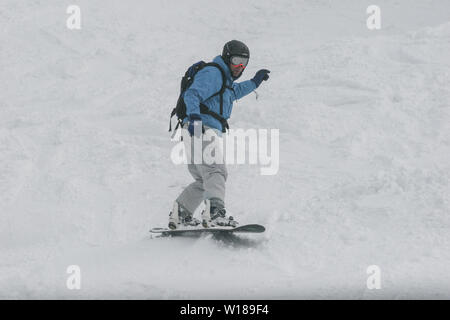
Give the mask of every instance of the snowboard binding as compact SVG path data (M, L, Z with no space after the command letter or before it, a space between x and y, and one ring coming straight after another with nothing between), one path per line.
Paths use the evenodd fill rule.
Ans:
M169 215L169 221L168 225L169 229L174 230L179 229L180 226L196 226L200 224L199 220L193 217L193 215L181 206L179 205L177 201L175 201L173 207L173 208Z
M211 207L211 202L207 199L205 202L205 207L201 214L201 221L193 217L193 216L189 211L185 209L176 201L174 201L173 208L169 215L169 219L168 228L172 230L180 229L180 227L195 227L201 224L204 228L219 227L238 227L238 222L231 216L226 217L226 209L217 207Z

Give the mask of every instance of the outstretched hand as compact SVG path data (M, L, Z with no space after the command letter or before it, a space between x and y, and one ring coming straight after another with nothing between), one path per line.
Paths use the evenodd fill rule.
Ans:
M255 75L251 80L255 83L256 87L257 89L262 82L262 81L266 81L269 79L269 75L270 71L266 69L262 69L258 71L257 71Z

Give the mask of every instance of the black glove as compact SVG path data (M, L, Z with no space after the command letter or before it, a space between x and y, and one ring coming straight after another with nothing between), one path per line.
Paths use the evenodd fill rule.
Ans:
M260 69L251 80L255 83L256 87L258 88L262 81L265 81L269 79L269 75L270 71L266 69Z

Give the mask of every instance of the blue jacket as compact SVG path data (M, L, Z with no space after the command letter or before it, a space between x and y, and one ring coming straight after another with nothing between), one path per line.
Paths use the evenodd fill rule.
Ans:
M209 127L215 128L221 131L222 127L221 123L216 119L209 115L200 113L200 103L204 104L212 111L220 115L220 95L212 96L220 90L222 86L222 77L221 73L216 67L208 66L199 71L195 76L194 81L190 87L184 92L184 101L186 105L186 114L200 114L203 124ZM240 99L256 89L256 85L253 81L249 80L238 83L234 83L230 70L223 60L221 56L218 56L212 61L220 65L226 76L227 86L234 89L226 88L223 97L223 118L229 119L232 111L233 101ZM184 123L187 121L187 117L182 122Z

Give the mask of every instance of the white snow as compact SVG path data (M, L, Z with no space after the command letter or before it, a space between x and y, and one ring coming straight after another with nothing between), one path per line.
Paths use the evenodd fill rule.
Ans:
M377 0L382 16L382 30L371 31L366 28L366 8L374 2L361 0L245 1L143 1L75 1L81 8L82 30L66 29L67 4L60 1L30 1L1 0L0 11L0 299L110 299L253 299L346 298L359 299L450 298L450 2L446 0L391 1ZM242 236L235 243L208 238L150 238L149 228L166 225L172 201L191 180L186 168L171 163L167 116L177 99L180 78L187 66L201 59L208 60L219 54L225 41L239 38L250 46L251 61L241 80L250 79L259 68L271 69L270 80L260 85L258 101L253 93L236 104L230 123L233 128L280 128L280 170L276 176L262 176L258 166L230 165L227 186L227 207L241 223L260 223L267 227L265 234ZM68 265L81 267L81 290L69 290L66 286ZM368 290L366 268L375 264L381 269L381 290Z

